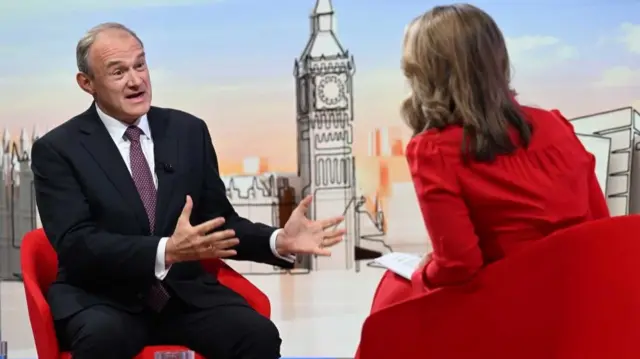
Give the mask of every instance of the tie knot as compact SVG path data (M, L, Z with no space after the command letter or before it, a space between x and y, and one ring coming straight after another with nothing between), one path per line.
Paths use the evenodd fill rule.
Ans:
M135 142L139 141L140 136L144 133L139 127L135 126L130 126L126 129L125 133L125 137L130 141Z

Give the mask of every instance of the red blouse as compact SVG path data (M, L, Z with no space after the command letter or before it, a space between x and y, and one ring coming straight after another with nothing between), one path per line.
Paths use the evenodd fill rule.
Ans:
M433 251L425 266L415 273L412 282L428 289L467 281L482 267L526 246L531 241L541 239L555 231L583 222L609 216L605 198L595 176L595 157L587 152L575 134L572 125L557 111L549 111L528 107L521 107L533 128L531 141L527 149L520 147L512 154L498 156L495 161L488 163L471 162L467 164L462 163L460 148L463 134L461 127L452 126L443 130L429 130L412 138L407 147L407 158L424 221L432 242ZM513 138L518 139L514 131Z

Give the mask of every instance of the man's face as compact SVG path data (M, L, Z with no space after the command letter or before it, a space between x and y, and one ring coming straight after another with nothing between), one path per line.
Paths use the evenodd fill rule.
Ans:
M152 96L150 80L145 57L144 50L139 42L133 36L122 30L113 29L100 32L90 49L88 58L89 62L90 74L78 73L77 80L81 88L94 96L101 109L111 116L123 122L132 123L149 111Z

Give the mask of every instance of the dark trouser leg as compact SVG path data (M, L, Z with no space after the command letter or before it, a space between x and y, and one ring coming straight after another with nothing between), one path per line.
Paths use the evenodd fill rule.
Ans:
M163 322L162 336L166 336L164 341L168 343L186 346L209 359L280 359L280 349L281 341L278 330L270 319L264 317L248 306L234 305L220 306L208 309L200 309L187 307L183 305L167 312Z
M66 319L58 321L55 324L61 347L71 352L74 359L131 359L143 349L149 339L147 322L142 315L136 315L103 305L96 305L83 310Z

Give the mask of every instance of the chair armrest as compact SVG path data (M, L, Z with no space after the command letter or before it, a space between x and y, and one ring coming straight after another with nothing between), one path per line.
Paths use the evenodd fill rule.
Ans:
M231 289L242 296L248 303L253 308L265 317L269 318L271 313L270 303L268 297L248 280L223 261L218 259L204 260L201 262L206 271L218 279L221 284Z
M25 278L24 285L29 317L38 356L38 359L58 359L60 355L59 348L52 315L49 306L36 283L31 278Z

